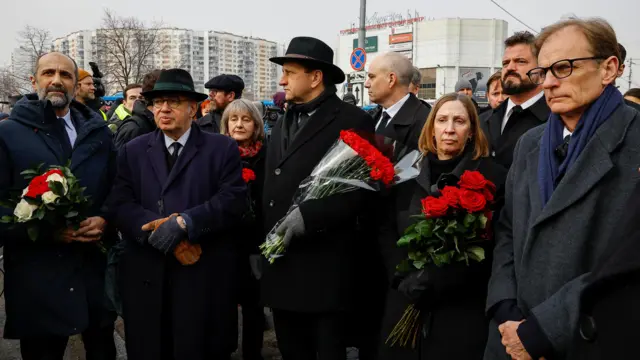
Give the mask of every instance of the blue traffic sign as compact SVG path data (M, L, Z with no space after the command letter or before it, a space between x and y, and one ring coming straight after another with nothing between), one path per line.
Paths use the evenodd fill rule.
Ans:
M361 71L364 69L366 62L366 51L362 48L357 48L353 50L353 51L350 58L350 64L352 68L356 71Z

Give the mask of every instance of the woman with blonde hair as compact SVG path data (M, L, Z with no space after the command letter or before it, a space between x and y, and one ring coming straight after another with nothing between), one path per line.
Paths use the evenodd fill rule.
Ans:
M488 324L485 314L486 291L491 270L491 258L478 263L453 262L439 267L428 263L423 270L395 276L388 291L378 359L482 359L487 338ZM421 171L415 182L413 190L398 196L396 204L404 204L395 215L397 236L395 241L404 235L404 231L414 220L409 216L421 214L422 210L421 200L428 196L439 196L444 186L457 184L464 170L477 171L497 186L495 213L499 212L507 170L490 159L488 142L480 127L479 118L474 104L468 96L454 93L442 96L435 104L426 121L419 139L419 148L424 157L421 163ZM420 330L416 347L389 346L385 341L409 304L420 306L423 326ZM387 264L397 264L406 257L406 249L392 246L384 246L391 252L383 254ZM486 241L486 254L492 254L493 241Z
M264 125L258 109L252 102L244 99L237 99L230 103L226 108L221 118L221 134L231 137L237 141L243 165L243 176L248 185L249 203L249 210L245 215L242 223L238 228L238 239L240 259L240 265L239 302L242 308L243 321L242 338L242 354L244 360L262 360L261 353L265 320L263 309L260 302L259 286L258 279L254 276L250 263L251 259L254 264L260 263L259 246L264 238L262 225L263 221L261 200L265 174L264 173L266 153L266 147L264 143Z

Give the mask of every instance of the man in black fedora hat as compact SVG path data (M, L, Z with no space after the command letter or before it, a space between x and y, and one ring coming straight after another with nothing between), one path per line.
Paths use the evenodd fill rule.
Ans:
M262 299L274 312L275 327L279 346L284 360L307 360L314 359L329 360L346 359L345 322L348 311L354 307L355 272L353 266L357 248L357 219L362 211L366 193L357 191L305 203L289 214L278 228L279 233L292 235L286 256L272 264L263 263L262 286ZM282 66L283 75L280 81L290 106L284 116L273 129L266 162L266 177L264 187L264 202L265 231L269 231L287 212L298 187L338 138L341 130L353 129L374 133L373 121L369 115L357 107L342 101L336 95L336 84L343 83L345 74L333 62L333 50L322 41L308 37L297 37L291 41L285 56L269 59Z
M210 112L206 115L197 120L197 123L204 131L218 133L220 132L220 121L225 108L232 102L237 99L241 98L245 85L243 79L236 75L232 75L222 74L214 77L205 84L205 88L209 89L210 107Z
M234 238L228 235L230 229L241 217L245 207L246 186L242 178L240 154L235 141L223 135L207 133L191 122L199 102L207 96L196 92L189 72L179 69L163 70L152 91L144 92L143 96L152 106L158 129L128 142L120 151L117 164L118 174L109 202L117 226L126 242L126 247L120 262L120 270L127 351L129 360L185 360L228 359L235 349L237 320L234 290L236 262Z

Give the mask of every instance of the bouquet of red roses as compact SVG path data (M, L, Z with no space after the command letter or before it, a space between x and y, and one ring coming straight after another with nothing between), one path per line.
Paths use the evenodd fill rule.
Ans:
M287 215L303 202L327 197L359 189L377 191L416 177L419 173L415 167L418 160L417 150L408 154L395 164L371 143L352 130L345 130L340 132L340 138L329 150L307 178L301 183L293 204ZM277 234L276 230L282 221L281 219L266 236L266 240L260 247L264 256L272 263L286 251L282 235Z
M16 194L13 198L2 202L1 206L13 209L13 216L5 216L0 219L2 223L15 224L25 224L29 238L33 241L37 240L41 232L41 225L46 222L50 227L59 229L71 226L78 226L85 219L84 215L90 205L90 201L83 193L85 189L81 187L78 181L68 167L52 166L48 171L41 173L42 164L35 169L26 170L21 173L30 183L23 191L21 195Z
M490 223L496 189L495 185L477 171L465 171L460 178L457 186L444 186L439 197L429 196L422 200L422 214L415 216L420 220L407 228L403 237L397 243L398 247L408 247L408 257L398 265L397 269L401 274L424 269L425 265L431 263L440 267L455 261L464 261L469 266L469 260L480 262L485 259L484 249L479 244L487 241L491 238ZM405 347L411 339L414 347L418 332L420 310L410 305L392 331L387 340L392 346L398 343Z

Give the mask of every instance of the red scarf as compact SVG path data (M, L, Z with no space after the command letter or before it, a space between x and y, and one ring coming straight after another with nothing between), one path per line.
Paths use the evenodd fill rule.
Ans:
M240 152L241 158L251 158L257 155L260 150L261 150L262 146L263 145L261 141L256 141L253 145L247 146L239 146L239 150Z

